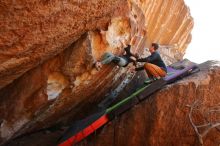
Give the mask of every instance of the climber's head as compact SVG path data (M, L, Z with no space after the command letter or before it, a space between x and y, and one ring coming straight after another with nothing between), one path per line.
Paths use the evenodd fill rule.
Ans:
M155 43L152 43L152 44L149 50L151 54L152 53L154 52L159 48L159 44Z

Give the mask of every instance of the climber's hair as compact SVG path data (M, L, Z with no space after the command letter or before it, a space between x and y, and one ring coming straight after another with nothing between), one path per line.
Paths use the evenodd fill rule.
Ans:
M155 51L156 50L159 48L159 44L155 43L151 43L153 44L150 46L154 47Z

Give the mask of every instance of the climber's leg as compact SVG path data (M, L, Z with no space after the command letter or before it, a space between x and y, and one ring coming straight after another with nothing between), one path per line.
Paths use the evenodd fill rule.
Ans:
M166 73L163 69L156 65L149 63L145 63L144 67L147 74L148 74L149 78L152 77L156 78L165 77L166 75Z

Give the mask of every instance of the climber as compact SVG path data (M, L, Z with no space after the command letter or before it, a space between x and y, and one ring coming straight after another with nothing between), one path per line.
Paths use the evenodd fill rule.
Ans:
M167 73L167 69L165 64L160 55L158 51L157 53L157 48L158 50L159 46L157 43L152 43L152 44L149 50L151 54L151 55L145 58L141 58L137 59L137 62L147 62L141 67L135 68L135 71L137 71L145 69L145 70L147 74L149 79L149 83L154 82L152 81L162 78L160 77L165 77Z
M131 50L130 51L132 44L133 46L136 40L134 36L131 40L130 45L126 45L125 41L121 42L122 47L124 47L124 51L125 51L123 55L121 56L117 56L110 52L106 52L102 57L101 61L97 61L95 64L96 69L99 70L100 70L103 64L108 64L112 62L116 64L120 67L126 67L129 63L133 62L134 66L136 66L136 58L138 57L137 54L132 53Z

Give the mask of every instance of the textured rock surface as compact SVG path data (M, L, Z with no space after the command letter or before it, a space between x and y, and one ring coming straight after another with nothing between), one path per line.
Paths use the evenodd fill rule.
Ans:
M123 39L127 41L136 32L140 32L143 28L147 30L147 36L145 40L138 37L133 52L143 52L143 40L146 41L146 47L152 42L160 42L163 46L160 50L166 59L167 63L172 62L182 57L186 47L190 41L191 36L190 34L193 22L188 9L184 4L182 0L174 0L164 1L160 0L134 1L128 3L124 0L98 0L46 1L14 1L2 0L0 4L0 92L0 143L4 142L11 138L27 132L38 130L61 122L65 123L73 119L82 117L99 102L104 95L117 88L125 77L128 68L118 69L113 64L106 66L99 72L95 70L93 64L105 51L111 51L116 54L120 54L123 52L121 47L119 41ZM132 13L137 14L137 24L130 20L129 7L130 3L132 7ZM108 26L108 31L104 32L99 30L105 30Z
M60 0L53 1L23 1L21 2L4 0L0 2L1 33L0 42L1 49L0 50L0 76L1 80L0 82L1 88L10 83L15 79L22 75L23 73L40 64L48 59L57 55L79 38L84 33L89 30L104 27L116 9L120 9L120 5L125 3L125 1L114 0L108 1L99 0L85 1L86 0L81 1L75 0L71 1L58 1Z
M131 109L121 116L109 123L102 129L96 132L98 133L90 137L78 144L80 146L114 146L126 145L131 146L135 145L140 146L148 145L157 146L161 145L165 146L176 145L180 146L187 145L200 145L197 137L188 117L190 109L186 105L191 105L197 100L204 103L198 107L208 110L211 107L216 106L219 110L220 96L220 62L208 62L200 65L201 71L174 84L169 85L157 93L148 98L147 100ZM220 136L219 131L215 128L211 130L203 138L204 145L211 146L219 145ZM201 125L205 123L204 119L195 108L193 114L193 120L196 125ZM220 123L220 115L218 112L214 115ZM200 129L201 134L204 129Z
M145 13L146 22L145 22L147 33L147 46L153 42L157 42L161 44L163 46L160 51L163 52L164 58L168 58L166 60L181 59L185 53L186 48L189 43L190 43L191 39L191 34L190 34L193 27L193 21L191 16L190 15L188 7L186 6L185 5L183 0L165 0L167 1L159 0L146 0L145 2L142 1L138 1L138 4L142 9Z

